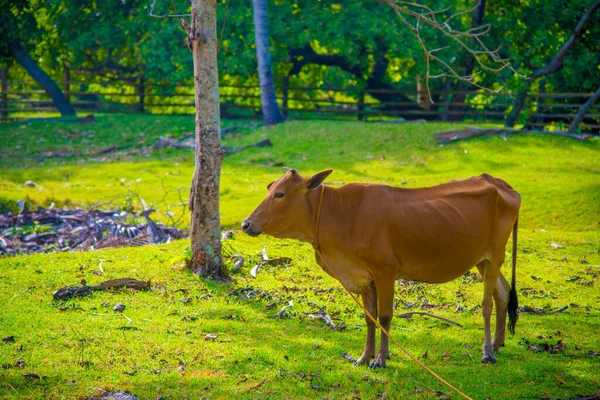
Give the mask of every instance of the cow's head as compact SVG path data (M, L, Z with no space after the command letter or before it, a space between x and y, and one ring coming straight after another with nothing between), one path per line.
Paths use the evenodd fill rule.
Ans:
M309 217L315 212L316 204L313 204L316 192L313 190L319 187L332 170L322 171L308 178L302 178L295 169L289 169L282 177L267 186L268 192L267 196L248 218L241 225L243 231L252 236L257 236L262 233L279 238L294 238L305 241L309 239L308 232L312 232L315 221Z

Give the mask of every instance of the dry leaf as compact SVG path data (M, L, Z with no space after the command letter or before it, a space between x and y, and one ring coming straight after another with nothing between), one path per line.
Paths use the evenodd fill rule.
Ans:
M240 256L235 262L234 264L233 271L236 272L240 270L243 266L245 261L244 257Z

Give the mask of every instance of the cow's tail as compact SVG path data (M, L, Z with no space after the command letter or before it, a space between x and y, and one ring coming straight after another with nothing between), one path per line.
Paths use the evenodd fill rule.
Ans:
M516 288L516 272L517 250L518 217L514 224L513 231L512 260L512 277L511 288L509 294L508 309L508 313L509 321L508 326L511 333L515 334L515 328L518 318L518 300Z

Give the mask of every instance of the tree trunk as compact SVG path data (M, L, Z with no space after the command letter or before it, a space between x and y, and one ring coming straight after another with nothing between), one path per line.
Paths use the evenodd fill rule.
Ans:
M224 154L221 148L220 131L220 115L218 81L216 21L216 0L192 0L191 26L187 26L188 44L193 54L196 111L195 130L196 149L194 174L191 186L189 206L191 213L191 256L190 267L197 275L222 281L225 277L222 266L219 202L219 188L220 170Z
M285 119L279 108L277 103L269 47L268 10L268 4L267 0L253 0L254 24L255 29L256 51L258 66L258 74L261 91L261 103L264 126L274 125L284 121Z
M575 132L577 127L583 120L586 114L589 110L596 102L600 97L600 86L596 91L587 101L581 108L571 124L568 129L569 132Z
M30 75L47 93L53 100L62 117L71 117L76 116L76 112L71 104L64 95L56 83L40 68L23 47L20 42L15 40L8 44L8 48L10 55L16 59L27 71Z
M545 105L546 83L546 79L542 79L540 82L537 106L537 112L536 123L540 125L537 126L541 126L544 122L544 117L541 115L545 113ZM539 129L543 129L543 126L542 128Z
M3 67L1 70L1 100L0 105L1 111L0 115L2 119L7 119L9 115L8 110L8 96L7 98L8 91L8 87L7 83L8 79L8 67Z

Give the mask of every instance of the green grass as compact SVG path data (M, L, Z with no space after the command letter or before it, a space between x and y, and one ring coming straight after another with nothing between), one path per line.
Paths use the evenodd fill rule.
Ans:
M310 246L291 240L276 240L266 237L250 238L237 231L229 245L248 260L240 272L230 274L237 280L228 286L201 280L183 268L186 240L164 245L80 253L61 253L0 259L0 338L15 336L15 343L0 342L0 398L69 398L96 395L101 390L127 390L143 399L169 395L173 398L438 398L437 390L456 397L391 345L392 358L385 371L354 367L340 356L345 351L358 358L364 345L365 324L360 312L338 283L317 268ZM479 363L483 324L478 308L484 287L469 277L446 284L397 286L397 314L407 311L404 303L422 304L425 298L437 307L429 311L463 324L461 329L430 318L394 319L391 333L431 368L473 398L566 397L599 391L600 357L587 355L590 350L600 353L598 337L600 256L600 143L537 135L479 138L444 146L436 145L431 133L456 126L448 124L376 125L350 122L294 121L273 128L246 130L224 138L224 145L236 147L271 138L273 148L251 149L225 158L221 184L222 225L236 228L266 194L265 185L283 173L280 163L298 169L302 175L333 167L330 182L370 181L408 187L430 185L485 172L504 178L523 195L520 224L518 284L521 305L548 309L572 305L564 312L551 315L521 314L515 337L510 335L494 366ZM188 150L158 149L140 155L143 144L150 145L161 136L177 137L194 129L192 117L100 116L96 125L30 123L0 124L0 203L10 205L19 199L85 206L118 198L117 203L128 202L122 179L150 203L159 201L165 190L190 185L194 155ZM61 303L51 301L54 290L86 280L89 284L125 276L152 280L152 290L134 293L126 290L96 293L89 297ZM95 160L85 157L37 160L34 156L50 151L85 154L114 145L129 146L127 152ZM249 274L264 246L271 257L292 257L291 266L265 267L254 280ZM336 332L306 314L322 306L348 329ZM567 345L557 354L532 352L530 345L556 344L559 339ZM294 304L287 319L271 318L291 300ZM122 317L111 310L116 301L128 306ZM249 298L241 288L261 290ZM217 341L204 341L208 332L217 335ZM24 378L25 373L37 373L42 379ZM24 187L25 180L33 180L39 187ZM166 203L179 202L173 192ZM94 135L76 136L92 129ZM23 369L14 366L22 358Z

